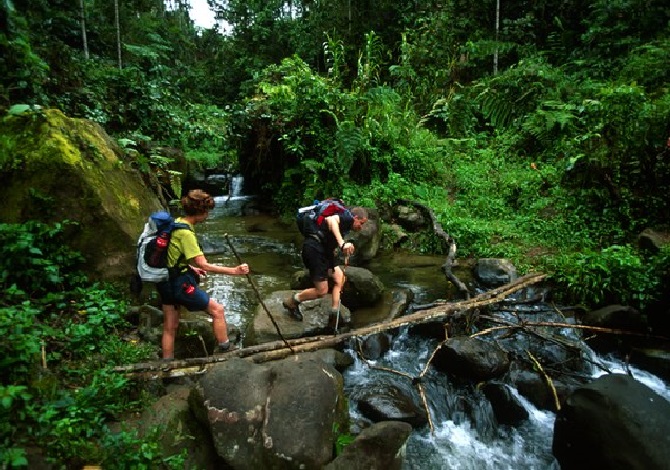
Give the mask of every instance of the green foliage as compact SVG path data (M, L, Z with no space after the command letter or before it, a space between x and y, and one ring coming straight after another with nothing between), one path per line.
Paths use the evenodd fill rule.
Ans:
M618 78L621 83L636 84L644 87L648 92L652 93L657 91L661 92L662 87L670 85L670 72L667 66L667 58L670 53L670 38L654 41L635 47L622 63Z
M341 432L340 427L337 423L333 423L333 431L336 436L335 445L335 451L336 455L340 455L345 447L353 442L356 438L356 436L347 431L348 432Z
M71 359L83 358L90 354L99 350L100 346L110 333L113 334L118 327L128 326L123 318L126 310L126 303L117 299L105 290L93 286L75 293L76 309L76 315L72 315L66 318L60 318L60 326L64 336L58 339L66 342L64 351L72 351Z
M83 278L77 270L84 258L78 253L72 251L67 245L65 228L70 222L59 223L52 226L38 222L30 221L23 224L0 224L0 243L3 255L0 259L0 288L9 294L6 299L13 302L69 288L77 284Z
M584 21L587 28L581 39L585 46L579 53L588 60L593 72L600 76L609 77L618 67L627 55L636 47L642 43L656 38L659 33L666 32L670 13L667 8L667 4L661 0L644 1L640 0L596 0L590 5L588 17Z
M281 212L293 211L297 201L309 202L313 199L339 194L348 186L369 184L374 181L389 182L395 174L403 174L409 184L429 184L442 176L438 160L440 152L438 141L429 131L418 127L418 120L411 109L404 107L401 97L389 87L373 86L375 69L370 62L361 67L365 74L357 89L351 92L343 92L332 82L316 77L306 64L296 58L284 60L281 66L270 66L257 81L257 94L247 103L243 120L238 121L239 130L249 140L242 140L238 147L254 151L244 151L241 158L242 172L266 181L266 187L260 189L261 195L271 193ZM375 54L369 53L366 60L373 60Z
M346 446L352 443L356 438L356 436L349 434L339 434L337 437L335 446L336 448L336 455L340 455Z
M384 46L379 37L373 32L365 33L365 38L363 51L359 54L357 70L357 76L354 82L354 87L360 90L364 90L379 85L381 68L385 55L384 50Z
M39 355L45 336L52 332L51 328L39 325L38 318L40 311L27 300L22 303L14 306L0 308L0 351L2 355L0 361L0 372L12 382L22 383L25 377L39 362Z
M29 439L36 439L43 447L49 460L59 465L79 465L100 460L103 443L109 433L105 423L140 405L130 397L136 394L137 385L110 369L120 363L145 360L156 355L153 348L138 346L120 339L123 330L129 327L124 318L127 306L118 293L111 288L89 283L78 270L82 257L67 246L65 232L66 223L50 225L30 221L20 225L0 224L0 258L2 262L2 287L5 293L0 310L0 373L7 382L0 387L0 463L20 468L26 464L24 447ZM142 457L148 468L154 463L163 463L164 457L157 453ZM158 445L147 440L140 445ZM118 465L126 465L122 457Z
M503 130L511 126L522 117L536 109L538 101L559 96L561 91L556 85L565 81L561 71L547 64L545 60L538 57L534 57L529 59L522 61L495 77L483 80L474 87L478 90L476 99L480 106L482 112L495 128Z
M426 115L421 118L421 124L435 131L441 135L453 138L473 137L477 131L478 119L477 121L478 110L473 101L464 91L462 86L457 84L449 90L446 97L440 98L433 103L432 108Z
M0 31L0 56L2 60L0 67L3 76L0 99L0 108L5 108L14 103L23 103L40 104L44 102L44 90L43 85L49 71L49 66L39 54L33 49L29 36L29 26L25 18L16 11L13 3L5 1L0 6L1 19L3 26Z
M106 433L102 442L102 448L103 456L100 464L106 469L115 469L122 470L128 468L143 470L150 470L156 468L162 468L178 470L184 469L188 451L184 448L181 453L166 456L160 444L165 430L155 427L149 431L145 437L138 437L137 432L123 431L116 433ZM125 458L119 459L120 454Z
M620 303L642 309L650 304L658 293L660 277L653 264L646 263L632 247L614 245L599 251L586 251L559 255L547 261L547 266L554 274L551 279L557 284L557 292L562 293L568 301L582 304L600 306L613 303Z
M345 53L343 41L333 40L327 33L326 35L327 40L323 44L323 49L327 67L326 69L329 77L332 79L335 84L340 85L343 69L346 65L345 60Z
M18 444L14 436L18 433L12 424L25 418L25 404L29 402L32 398L24 385L9 385L0 385L0 464L5 468L18 468L27 466L27 459L25 450L17 445Z

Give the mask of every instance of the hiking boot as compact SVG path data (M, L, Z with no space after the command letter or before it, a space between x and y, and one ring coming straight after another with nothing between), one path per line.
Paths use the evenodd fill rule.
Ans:
M302 321L303 317L299 309L299 302L297 302L293 296L292 296L282 301L283 308L284 307L292 317L298 321Z

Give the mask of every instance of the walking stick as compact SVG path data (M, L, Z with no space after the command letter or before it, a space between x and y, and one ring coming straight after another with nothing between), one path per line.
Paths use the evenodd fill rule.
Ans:
M338 329L340 313L341 305L341 299L342 291L346 282L346 277L345 272L348 265L349 260L349 256L345 256L345 263L343 269L343 274L344 274L343 278L342 287L340 293L340 298L338 302L338 305L336 318L336 322L334 330L335 337L338 333Z
M264 302L258 289L249 273L247 273L246 276L250 284L257 296L261 305L269 317L283 343L293 352L295 352L287 341L283 336L278 325L267 307ZM242 261L240 257L229 238L227 232L224 237L228 245L231 249L237 260L239 264L242 264Z

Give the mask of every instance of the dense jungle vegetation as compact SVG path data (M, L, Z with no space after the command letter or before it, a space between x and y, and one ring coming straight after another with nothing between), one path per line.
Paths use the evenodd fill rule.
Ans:
M237 168L255 185L248 190L275 202L277 214L292 215L297 200L308 204L315 196L340 195L348 202L377 207L385 215L398 198L412 199L431 207L446 231L457 241L459 257L507 257L524 270L546 271L563 301L591 308L618 302L641 309L667 330L670 248L651 253L638 250L637 237L646 228L667 232L670 215L670 5L664 0L498 0L469 1L337 0L207 0L227 26L225 31L196 29L189 17L188 0L0 0L0 112L12 114L46 107L98 122L126 148L141 149L140 164L170 169L170 159L150 151L156 146L177 147L205 168ZM107 468L183 468L183 455L163 455L158 434L140 437L130 432L111 433L109 423L147 404L151 395L110 371L113 365L146 359L156 352L122 340L127 302L112 286L90 283L82 271L82 257L67 248L61 223L53 227L27 220L23 225L0 224L0 372L0 468L25 468L36 449L58 467L80 468L82 463L101 463ZM405 248L440 253L445 249L432 234L409 239ZM0 154L0 167L11 164Z

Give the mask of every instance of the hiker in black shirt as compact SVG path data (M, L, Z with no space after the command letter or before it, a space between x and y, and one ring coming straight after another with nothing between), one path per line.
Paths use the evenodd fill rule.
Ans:
M297 321L302 321L302 315L299 309L299 303L323 297L328 293L328 278L332 277L334 284L332 292L332 300L331 313L336 315L340 301L340 296L344 281L344 272L341 266L336 266L336 253L339 249L346 259L354 253L355 248L353 243L344 241L344 237L350 230L359 231L368 219L367 210L361 207L355 207L344 212L326 217L317 229L315 234L305 236L302 248L302 260L308 270L314 286L297 293L283 301L283 305Z

